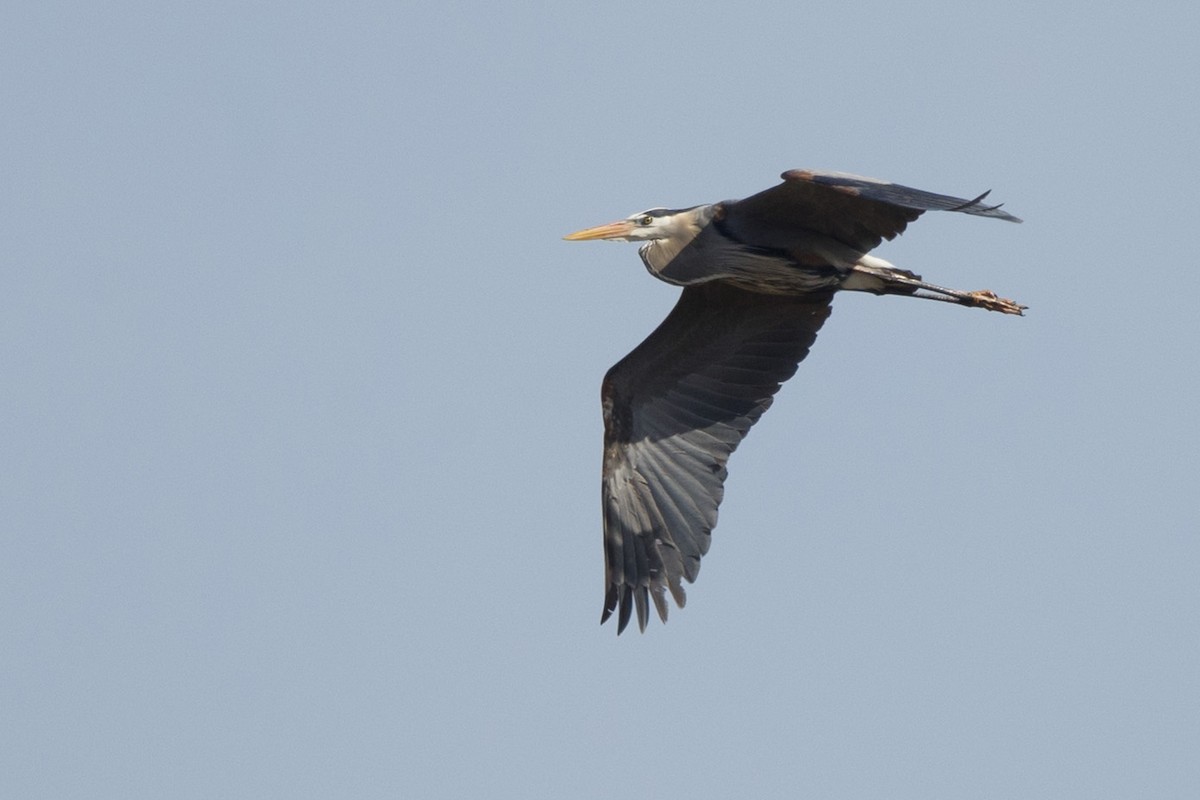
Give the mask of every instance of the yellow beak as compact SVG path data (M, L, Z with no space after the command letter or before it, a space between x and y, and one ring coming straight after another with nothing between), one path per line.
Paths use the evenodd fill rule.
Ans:
M632 222L625 220L614 222L578 231L565 236L562 238L572 241L621 238L627 236L635 227Z

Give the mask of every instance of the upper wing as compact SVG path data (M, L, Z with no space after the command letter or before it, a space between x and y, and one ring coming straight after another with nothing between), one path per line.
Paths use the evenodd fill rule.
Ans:
M686 600L681 580L694 581L716 523L728 458L772 400L781 383L793 375L829 313L830 292L802 297L751 293L718 281L685 287L675 308L650 336L609 371L601 388L605 427L602 489L606 575L606 592L602 622L619 608L618 633L625 628L636 604L639 627L644 630L648 620L648 600L652 598L662 620L667 620L667 589L681 608Z
M774 247L788 247L792 237L805 231L831 237L864 253L875 247L885 238L889 240L904 231L907 225L927 210L954 211L1018 222L1022 221L1001 210L1000 206L983 204L987 192L971 200L943 195L845 173L792 170L782 174L783 183L739 201L726 202L722 226L734 237L746 243Z

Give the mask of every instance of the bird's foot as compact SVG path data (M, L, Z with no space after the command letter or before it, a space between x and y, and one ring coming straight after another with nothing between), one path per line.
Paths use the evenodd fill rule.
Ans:
M988 290L968 292L965 296L968 305L1009 314L1022 315L1027 306L1021 305L1009 299L1000 297L993 292Z

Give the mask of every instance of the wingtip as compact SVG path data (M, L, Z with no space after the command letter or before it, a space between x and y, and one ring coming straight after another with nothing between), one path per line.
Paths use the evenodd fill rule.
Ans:
M617 618L617 636L621 635L635 616L635 610L639 632L644 633L648 626L650 597L647 589L643 586L640 591L625 587L612 586L606 592L605 603L601 613L600 624L604 624L615 614ZM661 603L655 597L655 605L662 620L667 621L665 603Z
M976 197L957 206L952 207L946 210L953 212L961 212L1000 219L1017 223L1024 221L1002 210L1004 203L998 203L990 206L982 203L991 193L991 188Z

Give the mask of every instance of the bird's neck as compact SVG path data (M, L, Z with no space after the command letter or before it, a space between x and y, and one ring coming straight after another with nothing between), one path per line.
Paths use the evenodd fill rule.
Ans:
M639 253L646 267L654 274L660 277L663 270L680 252L694 240L713 218L715 211L714 204L695 208L676 216L672 221L672 227L667 237L648 241L639 248Z
M639 254L647 268L654 274L658 275L675 257L688 241L662 239L647 241L639 247Z

